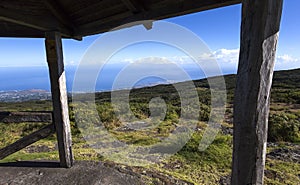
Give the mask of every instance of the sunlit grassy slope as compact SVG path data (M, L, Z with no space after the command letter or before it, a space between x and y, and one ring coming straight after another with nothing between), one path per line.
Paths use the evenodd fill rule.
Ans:
M170 157L159 163L146 166L146 169L158 172L191 182L197 184L216 184L228 182L230 175L232 148L232 106L234 93L235 79L235 75L229 75L225 77L227 89L227 99L226 120L222 122L222 128L211 145L205 151L199 151L198 147L209 118L210 108L210 92L207 80L200 80L194 81L199 98L201 109L190 114L197 115L197 120L196 127L188 143L179 151ZM150 116L149 103L153 97L161 97L166 103L167 110L163 121L158 124L154 127L146 130L126 130L126 126L115 113L115 109L110 102L111 96L111 92L99 93L96 94L96 110L105 128L115 139L134 146L148 146L161 142L162 138L166 138L178 126L181 110L180 97L173 85L159 85L152 87L147 87L139 89L134 89L130 91L130 109L138 119L144 119ZM276 143L269 146L268 153L279 149L294 150L299 149L299 144L300 96L300 70L293 70L289 71L275 72L272 93L269 140ZM267 157L266 174L265 180L266 184L300 184L300 179L299 175L300 167L299 161L287 160L280 158L275 158ZM89 146L83 138L78 128L75 109L79 106L84 111L85 102L74 102L70 101L69 105L70 109L70 117L72 126L73 146L73 152L76 160L97 160L106 161L111 160L102 155ZM2 160L1 162L24 160L58 160L57 146L55 135L34 144ZM32 132L44 126L46 124L36 123L6 124L0 122L0 147L3 147ZM0 103L0 111L40 111L51 110L51 101L31 101L29 102L7 103ZM87 111L85 117L92 117ZM126 150L122 155L128 155ZM152 182L151 177L148 183ZM184 86L184 82L179 85Z

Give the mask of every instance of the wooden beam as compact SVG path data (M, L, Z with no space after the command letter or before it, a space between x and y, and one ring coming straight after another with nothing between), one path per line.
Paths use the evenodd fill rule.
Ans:
M272 81L277 42L282 10L282 0L244 0L242 6L241 46L234 102L234 146L233 150L232 185L249 184L263 184L264 168L266 155L268 118L269 112L270 92Z
M51 27L51 23L50 25L49 20L39 19L38 18L33 16L27 15L26 16L21 14L20 13L9 10L2 7L0 7L0 20L2 20L20 25L25 26L36 29L42 31L46 31L50 29Z
M137 13L143 11L144 11L144 9L137 1L133 0L122 0L122 1L126 6L132 13Z
M108 17L104 18L88 23L81 25L75 34L76 35L80 35L90 29L95 30L92 28L103 28L104 26L104 25L108 24L112 21L116 23L117 22L124 17L128 17L128 16L132 15L131 12L126 12L128 11ZM111 31L109 30L114 28L115 27L111 27L109 26L107 30L105 27L105 31ZM117 25L119 25L118 23Z
M169 3L165 3L165 6L158 5L153 7L149 7L149 10L140 12L135 14L125 14L127 13L119 14L115 16L109 17L104 21L97 20L84 25L80 25L78 29L75 33L75 35L84 36L101 33L108 31L112 29L121 25L137 21L146 20L157 20L169 18L171 17L183 15L191 13L198 12L215 8L241 3L241 0L221 0L199 1L192 0L176 1L173 0Z
M31 134L20 139L14 143L8 146L1 149L0 150L0 160L3 159L8 156L38 141L47 137L55 132L55 129L53 124L50 124L35 132L34 132Z
M0 122L7 123L15 123L34 122L40 122L46 123L44 122L51 123L52 123L52 112L0 112Z
M30 28L35 29L42 32L56 31L60 31L60 32L64 37L69 38L73 38L77 40L82 40L82 37L80 36L73 37L73 32L66 28L61 27L59 23L55 20L50 17L43 17L28 15L24 15L20 13L9 10L0 6L0 20L1 20Z
M55 124L57 135L59 151L60 163L62 167L67 167L67 168L71 167L73 162L72 151L72 143L70 125L68 109L68 100L66 86L66 79L65 75L63 58L62 43L61 37L59 33L55 32L51 32L46 34L46 38L45 42L46 48L47 60L49 68L50 76L52 97L53 107L53 119Z
M145 12L146 10L140 3L134 0L122 0L122 1L133 14L135 14L141 12ZM143 26L148 30L152 29L153 25L153 21L149 21L151 22L144 23ZM129 27L133 26L129 24L128 27Z
M68 29L70 33L73 33L76 28L72 21L61 5L56 1L58 0L43 0L43 1L46 6L56 18L59 22L60 22Z

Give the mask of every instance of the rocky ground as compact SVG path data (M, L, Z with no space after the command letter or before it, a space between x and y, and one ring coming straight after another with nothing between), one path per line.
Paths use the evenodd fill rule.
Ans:
M280 161L296 163L300 163L300 145L298 144L287 143L283 144L286 146L282 147L279 147L281 146L277 143L268 143L268 148L274 148L269 152L267 154L267 159L277 160ZM273 179L280 178L280 174L279 176L275 171L265 169L265 176L271 179ZM222 185L230 185L230 176L224 176L223 178L222 176L219 182ZM300 173L299 171L298 179L295 179L295 181L299 181L300 183ZM227 131L229 130L224 129Z
M61 185L78 184L104 185L115 184L122 184L126 185L137 184L143 184L140 178L132 174L123 173L115 169L110 167L106 167L103 163L93 162L76 162L74 166L70 169L58 168L58 164L54 162L19 162L15 163L11 163L1 164L0 171L0 184L3 185L16 184L14 185L25 184L29 184L33 185L37 184L50 185L57 184Z
M134 185L145 184L151 184L160 185L169 184L189 185L193 183L178 179L163 173L151 169L147 169L140 167L125 166L111 162L80 161L76 161L74 166L70 169L63 169L58 167L58 163L52 162L34 162L0 163L0 185L19 184L63 184L99 184L103 185L108 184L119 184L123 185L130 184ZM284 143L268 143L268 148L267 159L295 163L300 163L300 144ZM49 152L57 149L51 148L45 145L34 145L26 148L25 151L29 153ZM266 169L265 172L265 176L271 179L276 179L279 175L274 171ZM163 167L171 170L173 169L180 168L181 164L175 162L171 164L167 163ZM228 175L220 178L219 184L228 185L230 184L230 175ZM232 128L222 127L222 134L232 134ZM300 172L298 181L300 181Z
M83 185L136 185L152 184L161 185L167 184L190 185L191 183L181 180L156 172L137 167L128 167L112 163L108 163L89 161L76 161L73 167L69 169L59 168L59 164L56 162L36 162L29 161L25 162L5 163L0 164L0 185L41 185L39 184L48 185L68 185L72 184Z
M186 185L190 185L191 183L167 175L159 172L139 167L133 167L121 165L110 162L76 161L71 169L59 168L57 162L29 162L4 163L0 164L0 185L6 185L13 184L18 185L29 184L36 185L41 184L49 185L58 184L62 185L77 184L106 185L110 184L119 185L135 185L146 184L167 185L171 184ZM269 143L269 147L276 148L267 153L267 158L289 162L300 163L300 145L292 144L287 144L285 148L281 148L275 143ZM230 174L229 176L225 176L220 179L219 184L225 185L230 184ZM35 152L46 149L42 147L36 148L31 147L29 150ZM266 170L265 175L269 177L276 175L272 171ZM300 179L300 172L299 177Z
M300 145L298 144L284 144L287 146L283 148L278 146L278 144L274 143L270 143L269 146L272 147L277 147L267 154L267 158L279 160L283 161L288 162L300 163Z

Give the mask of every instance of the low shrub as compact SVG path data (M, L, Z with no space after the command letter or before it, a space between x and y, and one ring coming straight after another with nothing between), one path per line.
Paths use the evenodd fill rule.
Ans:
M269 118L268 138L268 140L274 142L278 141L293 142L299 142L300 140L300 134L299 130L300 126L300 122L298 117L292 114L281 113L279 114L271 114Z

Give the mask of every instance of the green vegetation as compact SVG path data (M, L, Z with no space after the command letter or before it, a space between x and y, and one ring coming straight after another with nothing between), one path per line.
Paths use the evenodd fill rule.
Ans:
M224 181L230 177L232 149L232 136L226 131L232 129L232 112L235 83L235 75L225 76L227 90L226 121L221 123L223 128L214 141L205 151L198 151L199 144L208 121L211 109L211 103L210 99L211 93L206 79L194 81L200 101L200 109L193 109L186 110L181 106L180 97L173 85L161 85L130 90L129 106L135 117L144 120L147 124L147 118L152 115L149 106L154 98L160 97L167 104L157 107L160 113L166 113L165 117L154 126L146 129L137 130L129 129L119 115L127 119L132 117L124 108L126 104L121 98L124 91L120 91L117 108L111 102L111 92L97 93L95 97L95 109L103 124L100 124L98 119L94 118L85 95L80 95L83 102L70 102L69 105L72 130L74 156L76 160L109 160L98 153L89 146L84 139L78 127L79 121L87 121L97 126L104 126L113 137L118 140L133 146L148 146L161 143L164 138L169 137L171 132L180 126L179 119L183 111L190 111L191 116L187 120L197 119L195 131L183 148L174 155L162 162L144 167L150 170L160 172L197 184L217 184ZM275 72L271 100L271 108L269 120L269 141L276 143L268 148L268 153L276 152L279 148L289 151L294 151L299 148L300 136L299 130L300 126L300 70ZM266 184L300 184L299 172L300 168L299 161L295 162L274 157L268 157L266 163L266 173L265 180ZM56 139L55 135L34 144L6 158L0 162L23 160L34 160L45 159L58 160ZM36 123L6 124L0 123L0 147L3 147L32 132L42 127L44 124ZM7 103L0 103L0 111L51 111L51 101L28 101L30 102ZM194 98L187 89L186 95ZM78 118L76 111L83 112ZM111 140L107 140L107 145L113 144ZM184 86L185 82L181 82L177 86ZM90 129L88 124L85 129ZM117 153L114 157L118 157Z
M269 120L269 124L268 137L269 141L280 141L295 142L299 142L300 140L300 133L299 129L300 127L300 123L299 118L300 114L297 115L289 113L285 113L275 114L274 113L270 115Z

